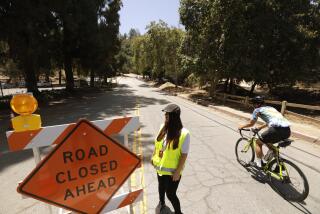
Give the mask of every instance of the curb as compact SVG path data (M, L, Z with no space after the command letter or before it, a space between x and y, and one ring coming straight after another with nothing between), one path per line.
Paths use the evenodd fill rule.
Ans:
M189 98L175 94L175 96L177 96L195 103L201 105L206 106L213 109L221 112L222 113L227 114L232 116L237 117L241 119L245 119L248 120L249 118L232 112L225 110L219 108L212 105L207 101L204 101L199 99L197 100ZM320 145L320 138L315 137L313 136L309 136L296 131L292 131L291 133L293 137L301 139L306 141L310 143L314 143L318 145ZM263 124L264 123L258 122L259 124Z

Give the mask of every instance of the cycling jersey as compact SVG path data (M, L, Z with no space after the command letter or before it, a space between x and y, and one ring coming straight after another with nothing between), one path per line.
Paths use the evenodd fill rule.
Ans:
M274 108L270 106L264 106L255 109L252 115L252 120L257 121L258 117L260 117L263 121L267 123L268 127L290 127L290 123L287 119L283 117L283 115Z

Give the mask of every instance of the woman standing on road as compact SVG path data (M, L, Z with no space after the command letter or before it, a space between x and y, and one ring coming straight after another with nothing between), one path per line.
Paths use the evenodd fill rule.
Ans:
M165 207L165 193L172 204L176 214L181 214L180 202L176 194L178 186L180 181L183 168L189 151L190 139L189 131L183 127L180 117L181 112L180 107L174 104L169 104L161 111L165 112L165 123L161 125L160 130L155 141L155 147L152 158L152 165L156 168L157 172L158 182L159 201L160 213Z

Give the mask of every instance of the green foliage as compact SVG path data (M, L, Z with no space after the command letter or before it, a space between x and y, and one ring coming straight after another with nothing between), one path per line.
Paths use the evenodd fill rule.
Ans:
M74 72L73 68L77 68L80 74L88 75L90 73L93 78L95 75L104 76L113 76L117 69L117 65L115 57L120 48L120 44L118 35L120 22L118 13L122 4L120 0L94 0L90 1L82 0L77 1L69 0L51 0L35 1L37 0L23 1L5 0L0 2L0 41L9 45L9 58L13 60L19 66L26 80L28 91L38 93L36 82L37 76L44 74L48 77L54 69L59 69L64 68L66 75L66 85L67 89L72 91L74 86L73 79ZM0 55L2 62L4 57Z
M184 56L183 70L191 70L211 82L212 88L221 78L251 81L261 84L267 83L271 89L277 84L294 84L297 80L306 81L311 81L319 77L319 64L320 60L319 53L320 36L319 31L319 1L298 0L294 1L254 0L247 1L241 0L216 0L212 1L200 0L195 1L189 0L181 0L180 17L186 29L186 38L182 46L182 52Z
M159 23L151 22L151 24L147 26L147 31L148 43L147 47L148 51L146 54L148 55L151 60L152 76L155 79L161 80L161 78L165 76L166 68L166 36L169 29L169 28L165 22L161 21Z
M146 36L140 36L138 37L134 37L131 39L132 43L131 42L132 52L132 62L134 71L136 71L136 73L149 76L150 74L149 70L151 69L151 61L148 61L148 57L150 58L148 54L149 49L148 42L148 37Z
M130 30L129 34L129 38L122 40L122 48L121 52L126 56L126 64L132 69L127 69L159 81L163 81L163 79L168 79L173 82L181 82L187 75L181 71L181 64L180 49L184 36L184 31L176 28L171 28L164 22L160 20L159 22L152 22L147 27L147 32L145 35L141 35L135 30Z
M197 85L199 85L200 81L200 78L196 76L196 75L195 73L191 73L186 79L185 84L186 86L193 87Z
M48 57L49 53L48 48L52 34L50 27L54 26L54 20L50 13L51 12L47 6L48 2L47 0L39 1L32 0L27 2L23 1L11 1L7 0L5 1L1 1L0 6L1 10L0 14L1 20L0 24L1 32L0 39L9 45L10 58L16 62L21 69L26 80L28 90L38 94L36 83L36 72L43 68L49 67L49 62Z
M181 68L182 61L180 53L180 48L184 38L184 33L181 29L173 28L168 31L166 38L166 61L165 59L166 64L165 68L167 77L177 84L182 83L182 81L186 78L188 74L187 72L183 72L180 68Z
M120 49L118 53L115 57L116 61L117 65L116 63L117 70L119 70L119 72L127 73L131 72L132 62L132 53L130 40L125 37L127 36L120 36Z
M138 29L130 29L129 33L128 34L129 39L132 39L133 38L141 35Z

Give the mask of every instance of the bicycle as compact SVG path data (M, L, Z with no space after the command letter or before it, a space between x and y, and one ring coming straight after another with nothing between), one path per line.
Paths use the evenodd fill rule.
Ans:
M284 148L290 145L294 141L289 139L285 139L277 143L275 143L279 145L268 144L267 147L273 151L273 156L260 168L268 177L272 188L276 190L282 197L288 200L295 201L302 201L306 199L309 193L309 185L306 177L299 167L290 161L280 156L280 148ZM260 138L259 131L255 129L240 129L239 131L241 136L238 140L235 146L235 151L237 160L240 164L246 168L253 165L255 157L256 140ZM294 173L297 173L302 181L303 187L301 192L297 191L297 189L300 185L300 183L296 183L297 179ZM254 134L248 138L243 135L241 131L250 131ZM293 192L291 194L285 193L289 191ZM241 159L243 155L245 158ZM295 197L293 193L296 193Z

